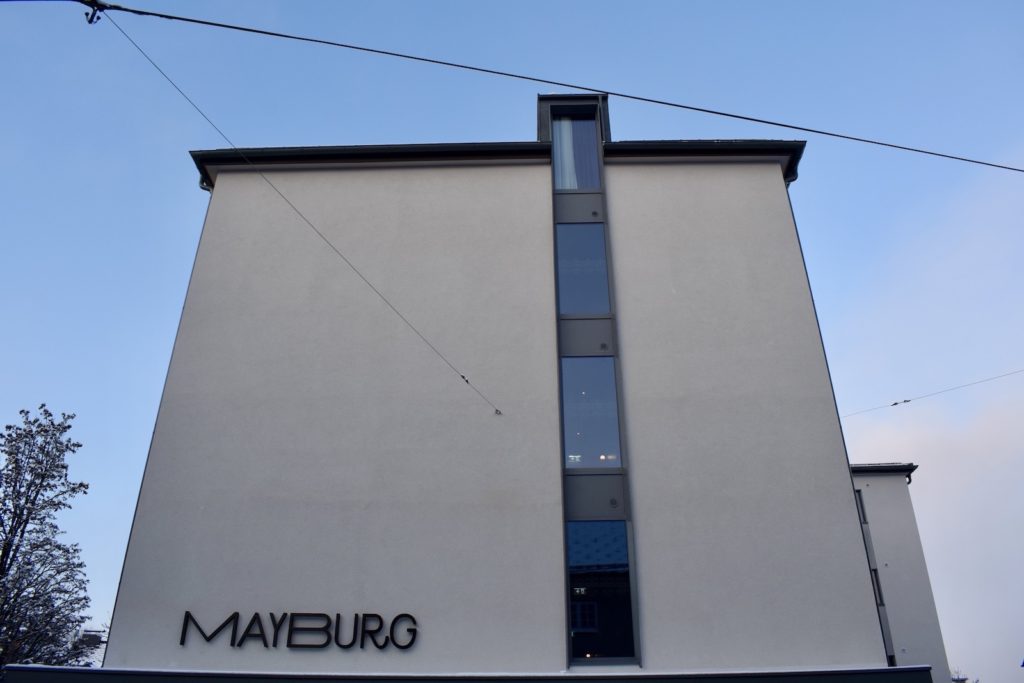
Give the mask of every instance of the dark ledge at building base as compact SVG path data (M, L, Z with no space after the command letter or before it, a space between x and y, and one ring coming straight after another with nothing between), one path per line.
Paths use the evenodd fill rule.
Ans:
M592 675L577 673L550 675L337 675L315 674L267 674L183 671L179 672L91 668L51 667L23 665L12 665L5 668L4 683L228 683L272 683L276 681L304 681L310 683L341 681L353 683L482 683L587 683L591 681L654 683L812 683L932 683L929 666L828 671L691 674L608 674Z

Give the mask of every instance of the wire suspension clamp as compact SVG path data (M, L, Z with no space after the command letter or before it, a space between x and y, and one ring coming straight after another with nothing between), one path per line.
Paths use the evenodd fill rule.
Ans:
M84 13L88 24L92 25L98 22L103 15L99 14L109 8L109 6L99 0L78 0L84 5L90 8L90 10Z

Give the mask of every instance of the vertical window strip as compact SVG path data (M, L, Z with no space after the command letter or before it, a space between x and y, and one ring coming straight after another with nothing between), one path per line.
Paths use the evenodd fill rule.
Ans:
M621 663L637 662L638 646L634 631L634 610L628 516L623 521L574 517L565 521L568 592L567 618L570 665L590 660ZM563 442L563 477L575 469L578 476L595 476L586 469L622 470L616 361L614 354L593 356L562 353L560 374ZM604 223L567 223L555 225L558 314L564 320L575 318L573 324L611 315L611 291ZM600 142L596 115L591 117L551 116L550 120L554 191L578 191L602 194Z

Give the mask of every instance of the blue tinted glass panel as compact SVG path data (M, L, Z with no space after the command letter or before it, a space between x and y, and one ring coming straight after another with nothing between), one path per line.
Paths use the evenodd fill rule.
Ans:
M593 118L556 117L552 121L552 151L554 170L554 184L556 190L600 190L600 179L598 157L598 140L596 123Z
M615 359L611 357L564 357L562 361L562 396L564 451L565 467L570 468L614 468L622 466L620 447L618 413L615 373Z
M570 595L570 630L572 658L582 660L615 657L635 657L626 523L622 521L573 521L566 524L568 554Z
M556 224L557 271L559 306L559 313L576 315L589 314L610 314L608 278L604 225L600 223L583 223L579 224Z

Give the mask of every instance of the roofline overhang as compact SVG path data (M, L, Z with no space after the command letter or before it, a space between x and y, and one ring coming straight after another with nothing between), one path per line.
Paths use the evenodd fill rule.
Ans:
M851 470L856 474L881 474L896 473L911 474L918 469L918 465L911 463L874 463L870 464L851 464Z
M907 484L912 483L912 475L918 468L917 464L909 463L874 463L870 464L850 464L851 471L854 476L861 475L885 475L900 474L906 477Z
M200 187L212 189L220 170L257 170L324 167L373 163L410 164L531 160L542 162L550 158L550 142L513 142L509 143L454 143L390 145L293 147L220 149L191 151L190 154L200 173Z
M767 140L653 140L649 141L620 141L605 143L604 156L607 161L623 160L633 158L644 161L659 158L667 160L678 159L691 159L698 160L713 159L725 161L775 161L781 165L784 179L787 184L796 180L798 176L798 167L806 145L805 141Z
M282 170L338 167L364 164L437 165L484 163L549 162L551 154L550 142L525 142L415 144L411 145L337 146L223 149L191 151L191 156L200 174L200 186L208 190L214 187L218 173L225 170ZM780 164L785 182L790 183L797 178L797 168L805 146L804 141L736 140L682 140L678 141L625 141L604 143L604 157L610 162L691 161L740 162L772 162Z

